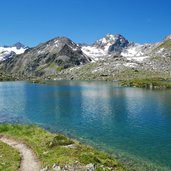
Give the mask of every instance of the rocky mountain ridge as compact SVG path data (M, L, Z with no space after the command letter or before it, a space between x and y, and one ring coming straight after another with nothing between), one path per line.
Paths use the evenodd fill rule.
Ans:
M96 41L96 42L91 45L84 45L82 46L82 50L86 55L91 57L92 58L97 59L95 58L106 56L110 56L111 54L115 55L119 55L122 51L124 48L128 47L129 43L128 40L121 35L118 34L116 35L107 34L104 38L101 39Z
M161 55L162 50L161 47L162 43L163 45L168 41L170 41L171 37L170 35L166 37L163 41L156 43L148 43L142 44L131 42L130 42L125 38L121 35L112 35L108 34L103 38L95 42L94 44L90 45L82 45L82 50L86 55L91 57L92 59L96 61L103 58L104 57L109 56L107 57L113 56L132 57L141 57L157 55Z
M0 67L4 72L9 73L13 75L28 77L37 77L52 78L59 77L62 79L61 73L66 74L70 79L74 78L74 74L78 74L79 71L82 72L81 68L86 68L85 64L90 65L95 62L93 70L88 69L85 74L88 72L93 75L98 73L100 75L109 75L107 73L125 70L145 70L149 72L166 72L168 77L171 70L171 35L167 36L164 40L158 43L148 44L141 44L130 42L125 38L121 35L114 35L108 34L103 38L97 41L91 45L81 44L74 43L73 41L65 37L58 37L54 39L48 41L37 46L26 50L23 54L17 55L2 62L1 61ZM77 72L74 72L75 68Z
M1 65L3 69L7 72L19 74L19 75L34 76L51 75L63 69L77 65L88 63L91 60L83 54L80 47L72 41L70 39L63 37L58 37L56 38L48 41L37 46L33 48L27 49L24 53L8 59L4 61Z

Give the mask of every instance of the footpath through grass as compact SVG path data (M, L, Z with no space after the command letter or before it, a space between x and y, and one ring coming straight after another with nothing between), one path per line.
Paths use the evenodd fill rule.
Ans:
M67 166L65 165L72 165L76 163L83 167L79 170L83 170L84 166L91 163L95 166L97 171L108 171L110 170L121 171L125 170L116 160L106 153L95 150L89 146L83 145L76 141L59 134L53 134L43 129L33 125L18 125L4 124L0 124L0 135L8 136L17 140L26 143L30 147L31 147L42 163L42 168L46 167L51 168L56 164L62 168ZM15 150L12 149L9 154L13 153L13 155L8 155L9 159L7 158L3 158L4 162L11 161L15 161L10 163L12 166L7 170L15 171L18 165L20 158L18 154ZM0 148L1 150L0 152L5 154L9 152L9 150L6 145L3 144L4 148ZM1 162L1 157L0 160Z

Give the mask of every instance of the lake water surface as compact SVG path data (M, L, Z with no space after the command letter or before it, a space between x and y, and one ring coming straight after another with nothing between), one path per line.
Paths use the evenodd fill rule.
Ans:
M153 170L153 165L161 168L158 170L171 170L171 90L149 90L138 88L131 88L121 87L114 83L110 83L98 81L51 81L44 85L38 85L25 82L0 82L0 123L33 123L38 124L53 131L61 132L69 135L83 142L89 143L94 146L108 151L115 155L121 162L125 162L131 167L135 167L139 170L143 170L146 165ZM141 162L141 166L138 166L137 162ZM128 162L125 158L124 157L128 158ZM134 160L137 161L135 165Z

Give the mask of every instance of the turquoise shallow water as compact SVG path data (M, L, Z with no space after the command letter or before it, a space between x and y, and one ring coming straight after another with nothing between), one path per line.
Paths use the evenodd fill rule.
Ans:
M84 142L89 143L95 146L109 151L114 154L118 153L132 158L127 162L129 166L134 165L132 159L143 161L143 164L160 166L162 170L171 170L171 90L149 90L138 88L130 88L120 87L115 83L111 83L96 81L52 81L45 85L38 85L25 82L4 82L0 83L0 123L8 122L23 123L35 123L51 130L68 134ZM144 170L143 168L139 168L136 166L137 170Z

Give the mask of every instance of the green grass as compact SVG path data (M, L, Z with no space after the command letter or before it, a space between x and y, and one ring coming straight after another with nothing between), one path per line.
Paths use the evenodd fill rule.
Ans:
M170 50L171 48L171 40L166 40L157 47L153 49L153 52L157 51L163 48Z
M57 66L56 71L59 72L63 70L64 68L64 66Z
M152 78L150 79L135 79L123 81L121 81L121 85L123 86L138 87L144 88L157 89L171 89L171 84L170 82L166 82L159 78L158 79L156 78L152 79Z
M55 63L51 63L47 68L48 69L55 69L57 73L58 72L59 72L63 70L64 68L63 64L62 66L61 64L60 66Z
M21 158L18 151L7 145L1 142L0 143L0 171L15 171L19 169L20 162Z
M167 48L171 49L171 40L167 40L163 42L158 48Z
M55 70L57 73L63 70L64 68L64 66L62 65L60 66L55 63L51 63L49 64L45 64L38 67L35 72L38 73L45 72L49 70Z
M45 84L47 82L45 80L41 79L32 79L28 81L28 82L36 84Z
M0 134L4 135L9 136L17 140L22 141L32 148L42 163L42 167L48 166L51 168L55 162L56 163L57 163L62 167L67 164L72 164L76 162L76 161L80 163L81 165L85 165L91 163L95 164L97 169L97 171L101 171L102 169L101 165L103 165L106 171L107 171L109 167L114 169L117 171L121 171L125 170L118 162L118 161L113 158L108 154L103 152L98 151L88 146L80 144L80 143L76 141L59 134L53 134L43 129L33 125L19 125L1 124L0 127ZM66 144L67 145L71 145L75 144L74 145L75 148L67 148Z

